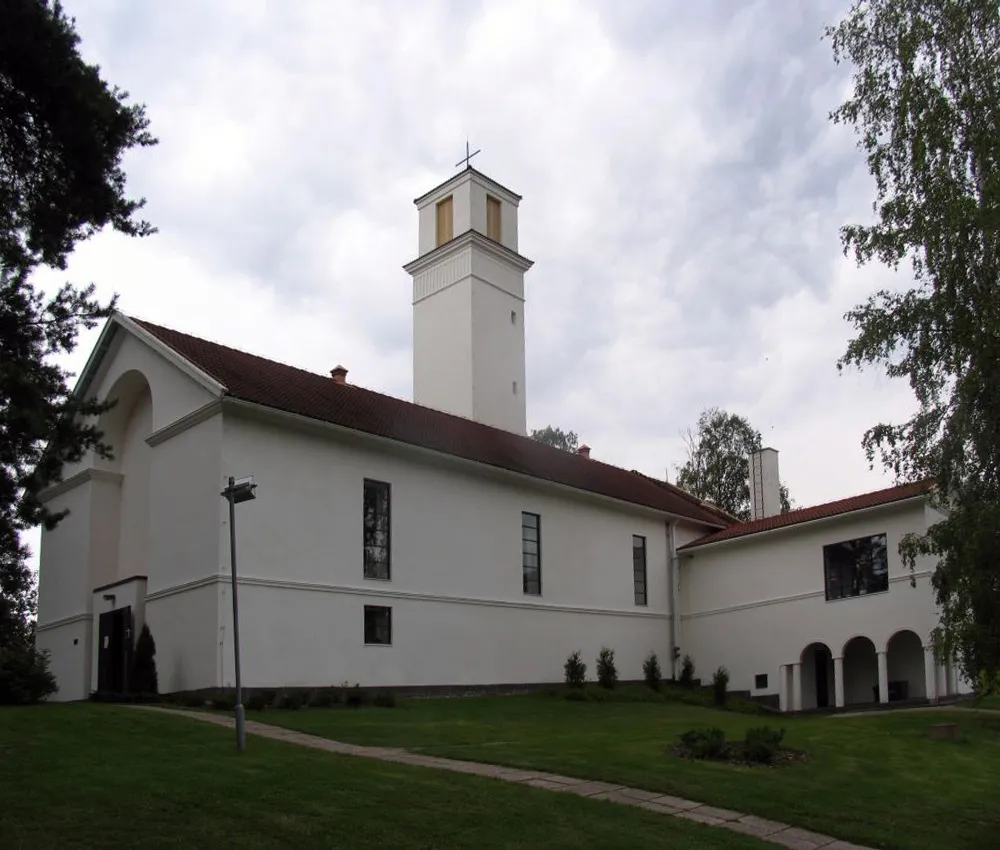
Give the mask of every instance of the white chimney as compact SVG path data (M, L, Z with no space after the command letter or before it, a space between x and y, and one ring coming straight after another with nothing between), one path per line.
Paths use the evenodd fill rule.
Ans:
M778 467L778 451L772 448L764 448L751 454L749 458L749 480L751 511L751 519L756 520L771 517L781 513L780 496L780 485Z

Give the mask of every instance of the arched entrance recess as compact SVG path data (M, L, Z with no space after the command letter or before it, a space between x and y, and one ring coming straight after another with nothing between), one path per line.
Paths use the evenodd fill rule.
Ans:
M922 641L916 633L910 630L903 630L894 634L887 644L888 692L890 701L926 698L925 654Z
M823 643L817 642L809 645L804 649L800 657L801 667L801 708L805 710L830 707L834 705L835 691L835 677L833 657L830 649Z
M874 644L867 636L857 636L848 641L844 647L843 659L844 677L844 696L846 705L868 704L878 702L878 689L879 677L877 652Z

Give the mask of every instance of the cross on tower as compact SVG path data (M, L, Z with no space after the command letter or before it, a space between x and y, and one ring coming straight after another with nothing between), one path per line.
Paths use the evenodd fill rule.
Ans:
M482 151L478 149L474 152L470 152L470 146L467 139L466 146L466 153L465 157L455 164L457 168L464 163L466 168L470 168L470 159Z

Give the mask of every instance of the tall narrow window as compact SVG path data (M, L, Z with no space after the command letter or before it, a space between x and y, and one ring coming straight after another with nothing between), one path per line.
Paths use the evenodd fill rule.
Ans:
M366 479L364 483L363 504L363 528L364 578L390 580L390 484Z
M437 203L436 210L436 246L439 246L449 241L453 238L453 198L450 196Z
M364 610L364 644L387 645L392 645L392 609L389 607L365 605Z
M502 234L501 223L501 202L497 199L487 195L487 237L500 243Z
M522 512L522 565L523 593L529 595L541 595L541 552L540 529L540 516L532 513Z
M633 534L632 542L633 564L634 598L635 606L647 606L647 578L646 555L646 537Z

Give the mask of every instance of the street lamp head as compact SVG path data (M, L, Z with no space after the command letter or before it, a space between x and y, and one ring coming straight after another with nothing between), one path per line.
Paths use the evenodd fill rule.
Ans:
M249 476L241 479L236 479L230 478L230 483L221 495L227 499L232 498L233 504L238 504L255 498L255 491L257 486L252 476Z

